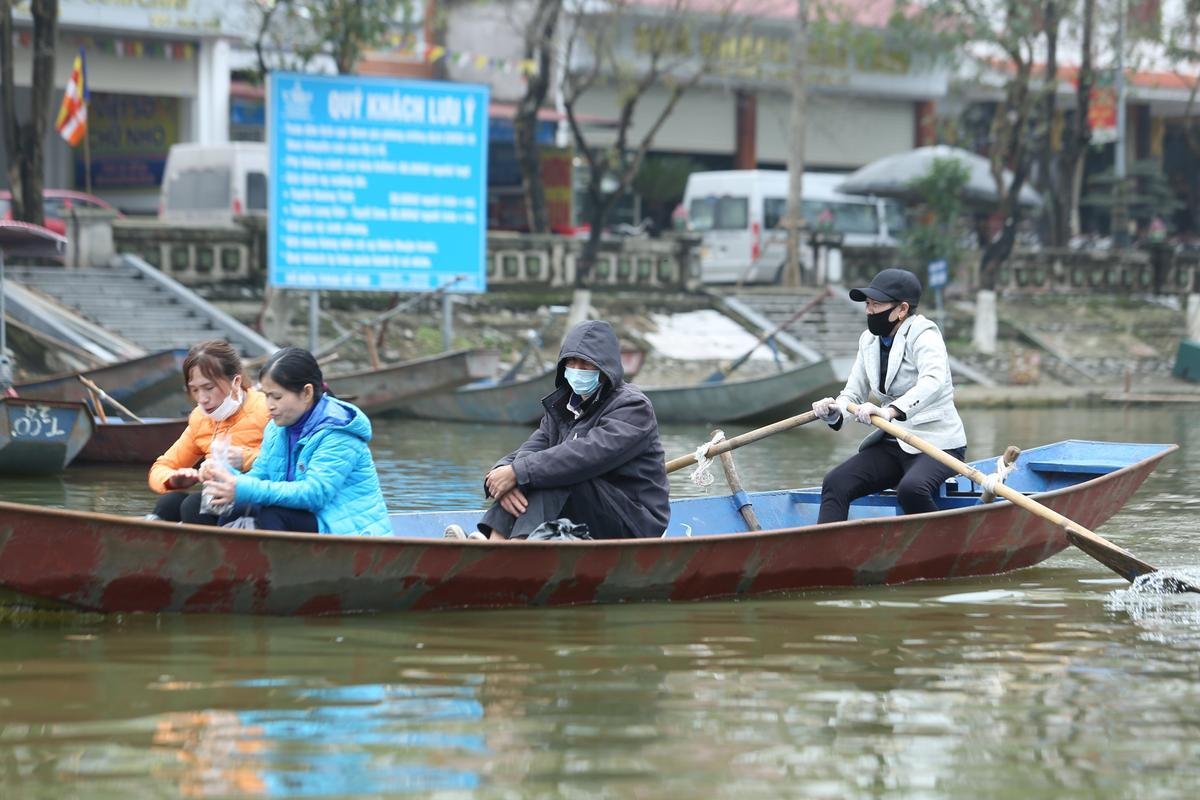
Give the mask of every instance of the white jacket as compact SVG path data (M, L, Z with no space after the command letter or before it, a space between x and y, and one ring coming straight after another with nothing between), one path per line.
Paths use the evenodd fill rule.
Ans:
M865 330L860 338L858 352L846 385L837 399L860 404L870 399L872 393L878 397L877 404L882 407L892 406L905 414L906 420L895 419L894 423L943 450L966 446L965 429L953 402L953 390L946 346L937 325L922 315L914 315L904 321L895 335L890 353L884 387L879 386L880 362L879 337ZM900 440L902 449L910 453L920 452Z

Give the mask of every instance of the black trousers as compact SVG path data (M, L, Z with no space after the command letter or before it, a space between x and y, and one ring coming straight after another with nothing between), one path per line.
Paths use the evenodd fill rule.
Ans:
M905 452L895 439L887 438L862 450L829 472L823 481L818 524L847 520L850 503L858 498L891 488L896 488L900 509L906 514L929 512L938 510L932 498L944 480L957 473L924 453L913 454ZM964 447L945 451L961 460L966 453Z
M267 506L243 503L236 505L220 517L220 525L242 516L254 517L256 529L266 530L315 533L319 532L317 517L310 511L271 505Z
M485 534L490 534L493 530L509 538L526 536L544 522L565 517L576 523L587 525L590 536L594 539L610 539L635 538L646 533L637 531L616 511L630 501L607 481L597 479L565 487L549 489L536 489L524 491L529 504L526 512L516 518L497 502L487 510L476 527Z
M154 508L154 514L164 521L216 526L218 523L218 516L200 513L201 494L199 491L193 492L172 491L161 495Z

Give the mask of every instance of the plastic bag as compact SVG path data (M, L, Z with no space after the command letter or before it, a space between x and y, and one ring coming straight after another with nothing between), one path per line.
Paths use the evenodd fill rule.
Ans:
M208 460L218 474L230 474L230 441L228 436L214 436ZM210 494L207 484L202 490L199 512L219 517L231 509L233 503L220 504L214 503Z

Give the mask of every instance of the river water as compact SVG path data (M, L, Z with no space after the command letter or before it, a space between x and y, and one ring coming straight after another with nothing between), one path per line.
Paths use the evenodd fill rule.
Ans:
M0 629L0 797L344 797L353 796L626 798L630 797L977 798L1194 796L1200 783L1200 598L1130 595L1104 567L1072 549L1036 567L1004 576L883 588L813 591L761 600L482 612L442 612L313 619L156 616L9 615ZM1192 479L1200 466L1200 432L1183 409L965 411L971 459L1066 438L1177 443L1181 446L1101 532L1155 565L1193 567L1200 510ZM481 474L494 459L523 440L522 429L378 421L375 453L392 509L479 505ZM840 434L812 426L737 451L738 466L748 489L811 485L853 449L863 429L853 424ZM61 478L0 483L2 499L117 513L144 514L152 504L142 469L71 469ZM669 457L691 451L709 437L703 427L664 430ZM672 488L679 495L701 492L678 473Z

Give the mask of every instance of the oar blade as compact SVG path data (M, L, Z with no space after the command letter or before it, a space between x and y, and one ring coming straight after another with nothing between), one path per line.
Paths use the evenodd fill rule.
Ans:
M1105 546L1079 533L1068 526L1066 532L1069 541L1074 545L1132 583L1139 577L1160 571L1157 568L1114 546ZM1175 593L1200 593L1200 588L1182 579L1172 576L1164 576L1161 581L1163 591Z

